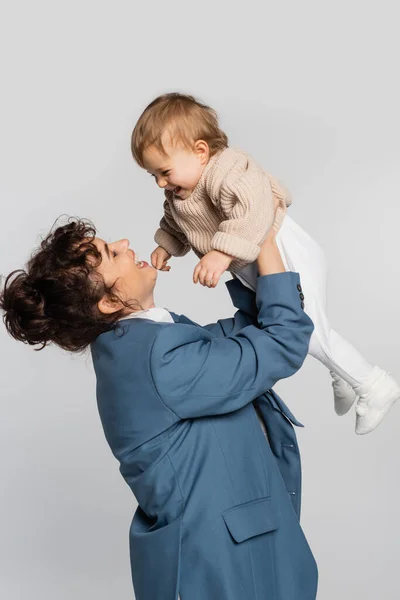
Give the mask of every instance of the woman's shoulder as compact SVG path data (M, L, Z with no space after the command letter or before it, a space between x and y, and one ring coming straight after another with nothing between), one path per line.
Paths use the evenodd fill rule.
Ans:
M139 344L144 352L146 345L151 346L161 329L168 327L172 327L175 323L160 322L141 318L131 319L127 318L119 321L114 328L99 335L91 345L92 354L100 351L115 352L123 352L124 347Z
M210 336L207 330L184 315L179 315L172 313L174 322L161 322L148 319L122 319L113 330L101 334L91 345L92 353L102 350L119 352L123 351L123 347L130 346L133 344L140 344L143 352L147 346L150 352L154 343L163 344L165 340L190 339L205 337Z
M169 366L174 371L178 361L183 369L189 348L209 342L213 336L204 328L187 320L176 323L157 322L144 319L131 319L120 322L115 330L101 334L91 346L93 364L98 381L106 381L108 385L119 385L122 380L126 385L130 382L134 382L138 385L148 379L154 371L158 371L160 367ZM179 360L176 360L178 350Z

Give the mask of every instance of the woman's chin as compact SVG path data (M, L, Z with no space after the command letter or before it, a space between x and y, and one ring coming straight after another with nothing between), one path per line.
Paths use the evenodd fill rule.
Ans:
M155 286L158 278L158 270L153 267L151 267L150 266L149 271L151 270L151 275L150 275L153 287L153 290Z

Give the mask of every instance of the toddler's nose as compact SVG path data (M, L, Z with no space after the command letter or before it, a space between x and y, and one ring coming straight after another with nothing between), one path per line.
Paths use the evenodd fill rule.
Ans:
M157 183L160 188L164 189L167 185L168 183L166 179L164 178L157 178Z

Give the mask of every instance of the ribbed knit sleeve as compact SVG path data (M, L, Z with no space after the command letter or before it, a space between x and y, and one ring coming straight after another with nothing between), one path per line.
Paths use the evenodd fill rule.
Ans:
M164 210L164 214L160 222L160 227L156 232L154 238L155 242L173 256L178 257L184 256L189 252L191 248L186 236L178 226L173 217L170 206L170 201L166 192L165 202L163 206Z
M265 238L268 231L274 224L275 208L275 197L279 204L280 210L277 216L280 224L286 208L291 202L286 190L272 177L262 170L253 159L243 152L228 148L221 154L208 171L204 183L205 189L212 202L217 206L225 218L221 223L211 242L212 248L233 256L238 259L248 262L253 262L257 258L260 251L260 246ZM276 228L280 227L276 222Z

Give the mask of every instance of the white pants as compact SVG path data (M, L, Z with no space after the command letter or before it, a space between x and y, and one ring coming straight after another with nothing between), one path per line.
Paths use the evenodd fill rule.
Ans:
M286 270L299 272L304 295L305 310L314 323L314 331L310 340L309 354L317 359L329 369L336 373L353 387L371 380L373 368L354 347L334 330L330 326L326 312L326 297L327 267L323 250L293 219L286 214L281 227L277 235L277 242ZM247 287L254 290L258 274L256 261L235 274Z

